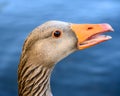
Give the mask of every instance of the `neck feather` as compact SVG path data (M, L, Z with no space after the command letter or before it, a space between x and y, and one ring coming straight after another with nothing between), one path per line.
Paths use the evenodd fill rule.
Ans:
M46 68L48 67L43 66L40 64L26 64L28 63L24 61L24 64L22 61L19 65L18 74L18 82L19 92L19 96L52 96L50 88L50 77L52 69Z

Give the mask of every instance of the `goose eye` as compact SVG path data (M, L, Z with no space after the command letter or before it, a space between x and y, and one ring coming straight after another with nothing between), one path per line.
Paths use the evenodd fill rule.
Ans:
M55 31L54 31L52 35L54 35L52 36L57 38L61 36L62 32L63 31L57 30Z

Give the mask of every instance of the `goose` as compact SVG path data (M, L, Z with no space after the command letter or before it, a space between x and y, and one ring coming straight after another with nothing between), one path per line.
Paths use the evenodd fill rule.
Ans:
M111 31L113 31L113 29L110 25L106 23L98 24L78 24L60 21L56 21L52 20L54 21L48 21L34 29L29 35L25 41L23 46L22 53L20 58L20 62L18 66L18 92L19 96L53 96L51 90L50 84L50 80L51 74L57 62L64 58L70 54L76 51L85 49L112 38L111 36L103 35L101 34L103 33Z

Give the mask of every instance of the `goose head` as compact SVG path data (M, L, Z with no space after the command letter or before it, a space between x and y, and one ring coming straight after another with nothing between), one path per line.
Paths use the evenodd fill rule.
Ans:
M39 63L41 61L42 64L46 64L43 66L47 66L51 67L59 61L65 57L73 52L87 48L102 42L108 40L112 38L110 36L100 35L102 33L109 31L113 31L112 27L108 24L75 24L59 21L49 21L36 28L28 37L25 43L24 48L27 49L27 54L31 60L32 60Z

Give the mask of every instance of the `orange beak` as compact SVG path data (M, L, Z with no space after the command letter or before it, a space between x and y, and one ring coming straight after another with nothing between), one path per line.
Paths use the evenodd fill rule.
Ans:
M78 41L77 45L78 49L83 49L88 48L104 41L108 40L112 38L111 36L101 35L103 33L110 31L114 31L112 27L108 24L71 24L71 28L75 34L78 40Z

